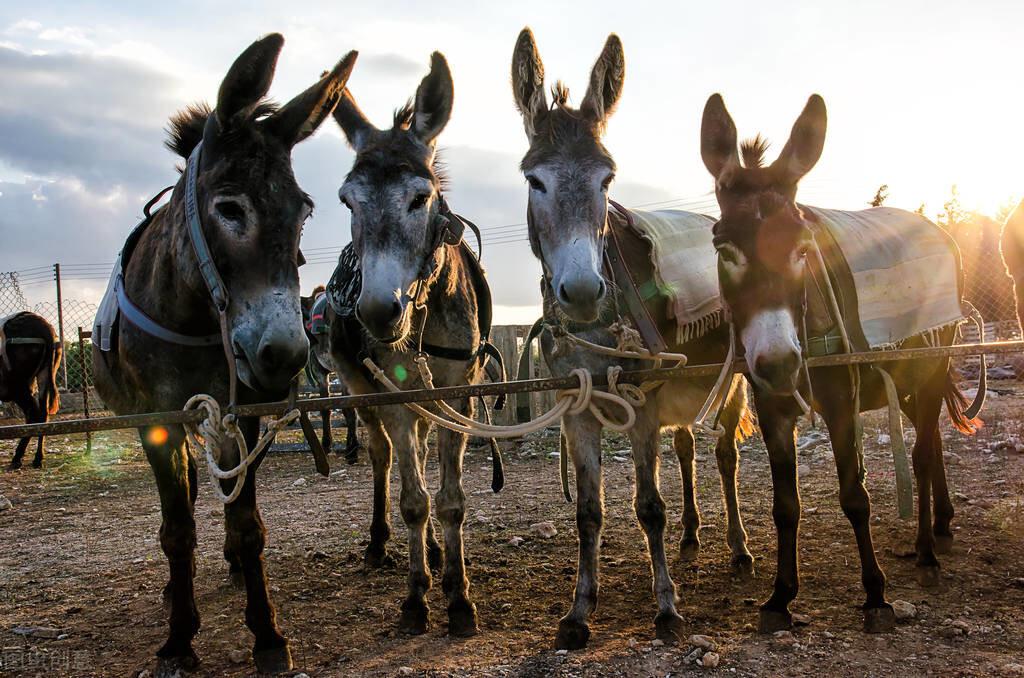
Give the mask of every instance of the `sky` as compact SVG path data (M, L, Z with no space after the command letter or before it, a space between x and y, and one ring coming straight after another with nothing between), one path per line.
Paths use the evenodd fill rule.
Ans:
M98 301L109 267L149 197L176 180L177 158L162 147L167 117L193 100L214 101L219 82L236 56L259 35L278 30L286 40L270 95L285 102L306 87L351 48L361 52L349 86L364 112L381 128L414 92L434 49L444 52L452 68L456 92L453 117L439 140L450 180L449 203L484 229L484 260L494 292L497 323L528 323L538 315L540 269L525 241L526 183L516 167L528 145L509 85L510 57L519 30L533 28L550 83L562 78L578 104L607 33L620 34L627 60L624 94L605 138L619 168L611 196L627 205L653 204L715 213L711 179L699 159L699 133L702 108L709 94L721 91L742 137L765 134L779 150L810 93L821 93L829 109L828 133L822 159L800 185L800 201L846 210L864 207L881 183L890 185L889 205L938 213L955 182L965 207L989 214L1024 191L1020 26L1024 24L1024 2L850 2L559 2L454 0L449 2L209 2L138 3L89 0L70 2L6 0L0 5L0 271L21 271L60 262L70 274L64 297ZM302 236L308 263L300 272L304 292L329 278L338 248L351 239L347 211L338 204L337 191L354 157L331 119L293 153L296 177L318 205Z

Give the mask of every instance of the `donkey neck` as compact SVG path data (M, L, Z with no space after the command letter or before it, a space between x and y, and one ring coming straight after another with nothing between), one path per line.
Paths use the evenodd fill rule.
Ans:
M203 283L187 229L184 199L184 178L175 187L170 203L154 215L153 220L140 237L125 271L125 289L130 299L149 316L167 328L186 335L208 335L218 332L218 320L208 292Z

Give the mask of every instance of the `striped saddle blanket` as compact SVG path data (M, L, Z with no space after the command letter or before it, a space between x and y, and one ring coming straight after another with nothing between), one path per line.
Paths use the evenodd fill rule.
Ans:
M912 337L932 332L962 321L962 271L958 246L943 230L919 214L885 207L856 211L841 211L802 206L823 252L833 285L842 301L841 308L853 342L860 349L891 348ZM719 325L724 315L718 282L717 257L712 244L713 217L679 210L648 211L630 210L634 231L649 244L657 293L667 298L667 311L675 323L677 345L698 338ZM650 291L639 290L641 297L650 297Z

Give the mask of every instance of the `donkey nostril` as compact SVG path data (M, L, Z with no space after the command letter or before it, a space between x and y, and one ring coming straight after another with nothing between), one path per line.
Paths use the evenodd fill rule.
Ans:
M572 300L568 292L565 283L559 285L559 297L564 303L571 304Z
M598 299L603 299L606 293L607 287L605 281L601 279L598 286Z

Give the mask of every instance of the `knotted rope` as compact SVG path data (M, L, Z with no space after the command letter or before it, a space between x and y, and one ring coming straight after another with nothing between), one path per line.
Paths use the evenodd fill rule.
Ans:
M292 409L280 418L269 420L266 430L252 450L248 450L245 438L238 426L235 414L221 415L220 405L214 398L206 394L197 394L190 398L184 406L184 410L203 410L207 416L198 423L185 423L184 427L192 445L204 451L212 486L216 497L224 504L229 504L236 500L244 486L247 469L273 441L279 431L288 426L300 416L299 409ZM222 469L217 458L226 443L230 444L231 439L238 449L240 460L237 466L229 470ZM237 478L229 495L223 492L219 481Z

